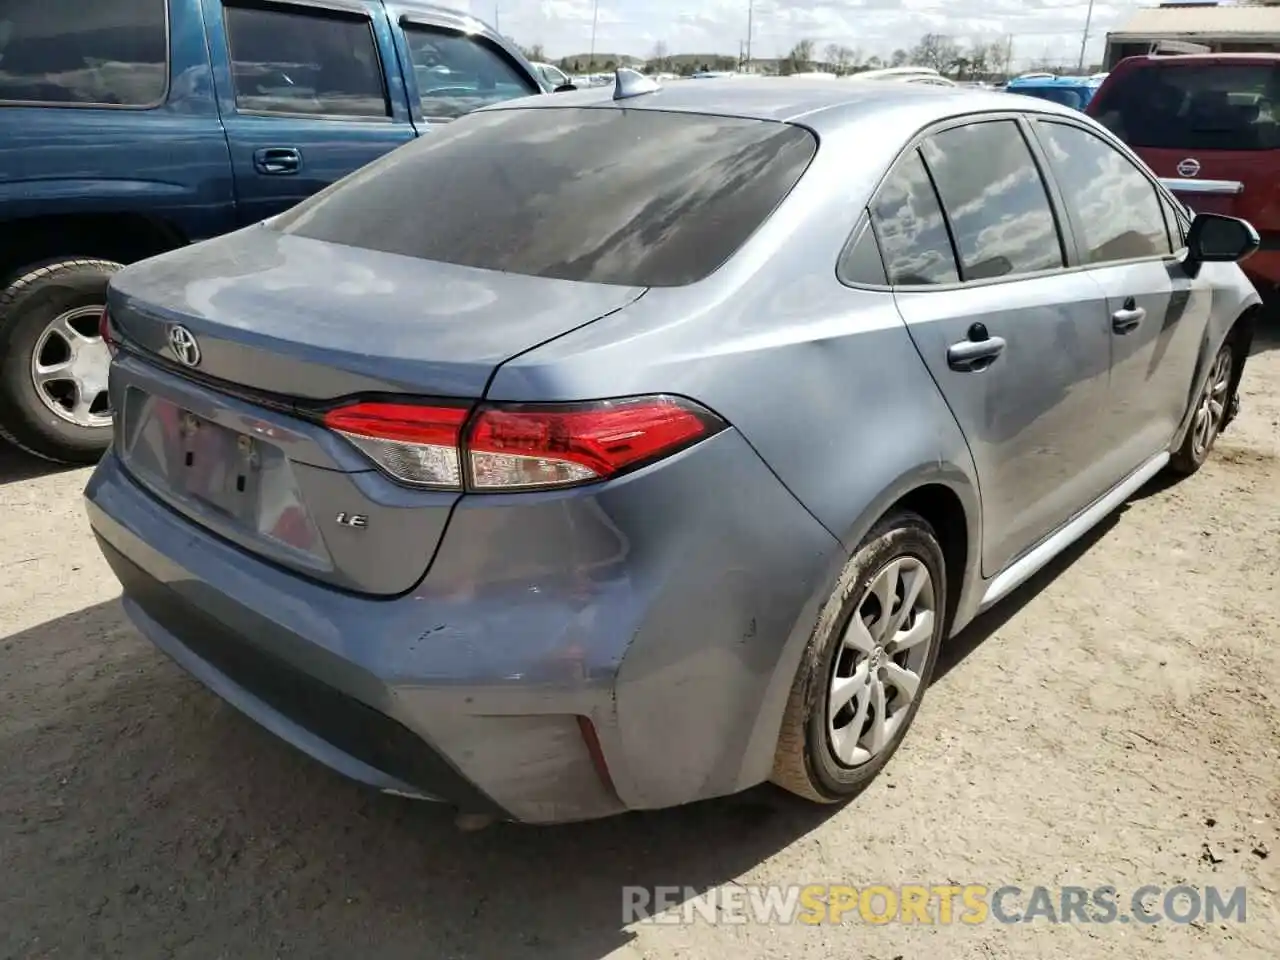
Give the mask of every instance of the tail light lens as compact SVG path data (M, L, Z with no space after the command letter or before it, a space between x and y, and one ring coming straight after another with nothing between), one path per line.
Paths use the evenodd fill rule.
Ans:
M462 489L462 476L459 443L462 428L469 413L469 408L392 403L367 402L328 411L324 419L325 425L343 436L392 477L412 485L441 489Z
M98 325L98 333L103 342L108 348L111 354L114 356L117 348L117 343L113 335L111 324L109 309L104 307L100 315Z
M667 457L725 428L724 421L691 401L666 395L565 405L522 404L481 406L468 423L468 409L398 403L359 403L329 412L324 424L341 434L392 477L406 483L433 488L493 492L558 488L607 479Z

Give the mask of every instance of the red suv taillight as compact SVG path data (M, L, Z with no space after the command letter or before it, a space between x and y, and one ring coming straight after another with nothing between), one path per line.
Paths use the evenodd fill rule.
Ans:
M486 404L471 415L466 407L395 402L359 402L330 411L324 418L325 425L344 436L384 471L401 482L434 489L486 491L494 492L556 488L608 479L673 454L726 427L722 420L691 401L671 396L654 396L573 404Z

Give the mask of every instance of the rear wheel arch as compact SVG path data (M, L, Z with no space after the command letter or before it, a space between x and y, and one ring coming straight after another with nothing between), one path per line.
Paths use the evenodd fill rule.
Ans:
M945 560L946 588L946 621L949 629L955 619L961 595L964 591L968 571L972 569L977 557L976 549L971 553L971 543L975 549L977 538L971 534L969 517L963 501L953 488L945 484L934 482L918 487L900 498L886 511L885 516L904 511L917 514L927 521L935 532Z
M38 217L6 221L0 227L0 288L41 267L54 263L81 259L98 260L127 264L186 245L190 241L178 226L164 219L129 213L106 213L102 214Z

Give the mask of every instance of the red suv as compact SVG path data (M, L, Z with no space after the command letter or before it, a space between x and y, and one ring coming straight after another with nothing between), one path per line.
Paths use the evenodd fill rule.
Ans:
M1280 287L1280 54L1230 54L1156 55L1124 59L1110 74L1085 110L1129 145L1192 210L1227 214L1249 220L1261 237L1261 248L1241 266L1265 296Z

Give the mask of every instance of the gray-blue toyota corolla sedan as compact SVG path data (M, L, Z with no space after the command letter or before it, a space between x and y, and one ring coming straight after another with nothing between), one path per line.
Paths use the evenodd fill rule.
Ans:
M892 757L921 704L941 645L1164 469L1193 473L1233 414L1259 300L1236 264L1259 244L1246 222L1189 212L1111 135L1075 110L1001 94L900 84L774 80L656 86L627 74L614 87L513 101L477 112L385 157L273 220L123 269L112 282L101 334L111 347L115 441L87 487L89 518L139 630L220 696L322 763L384 791L446 802L465 812L546 824L725 795L768 780L820 803L850 797Z

